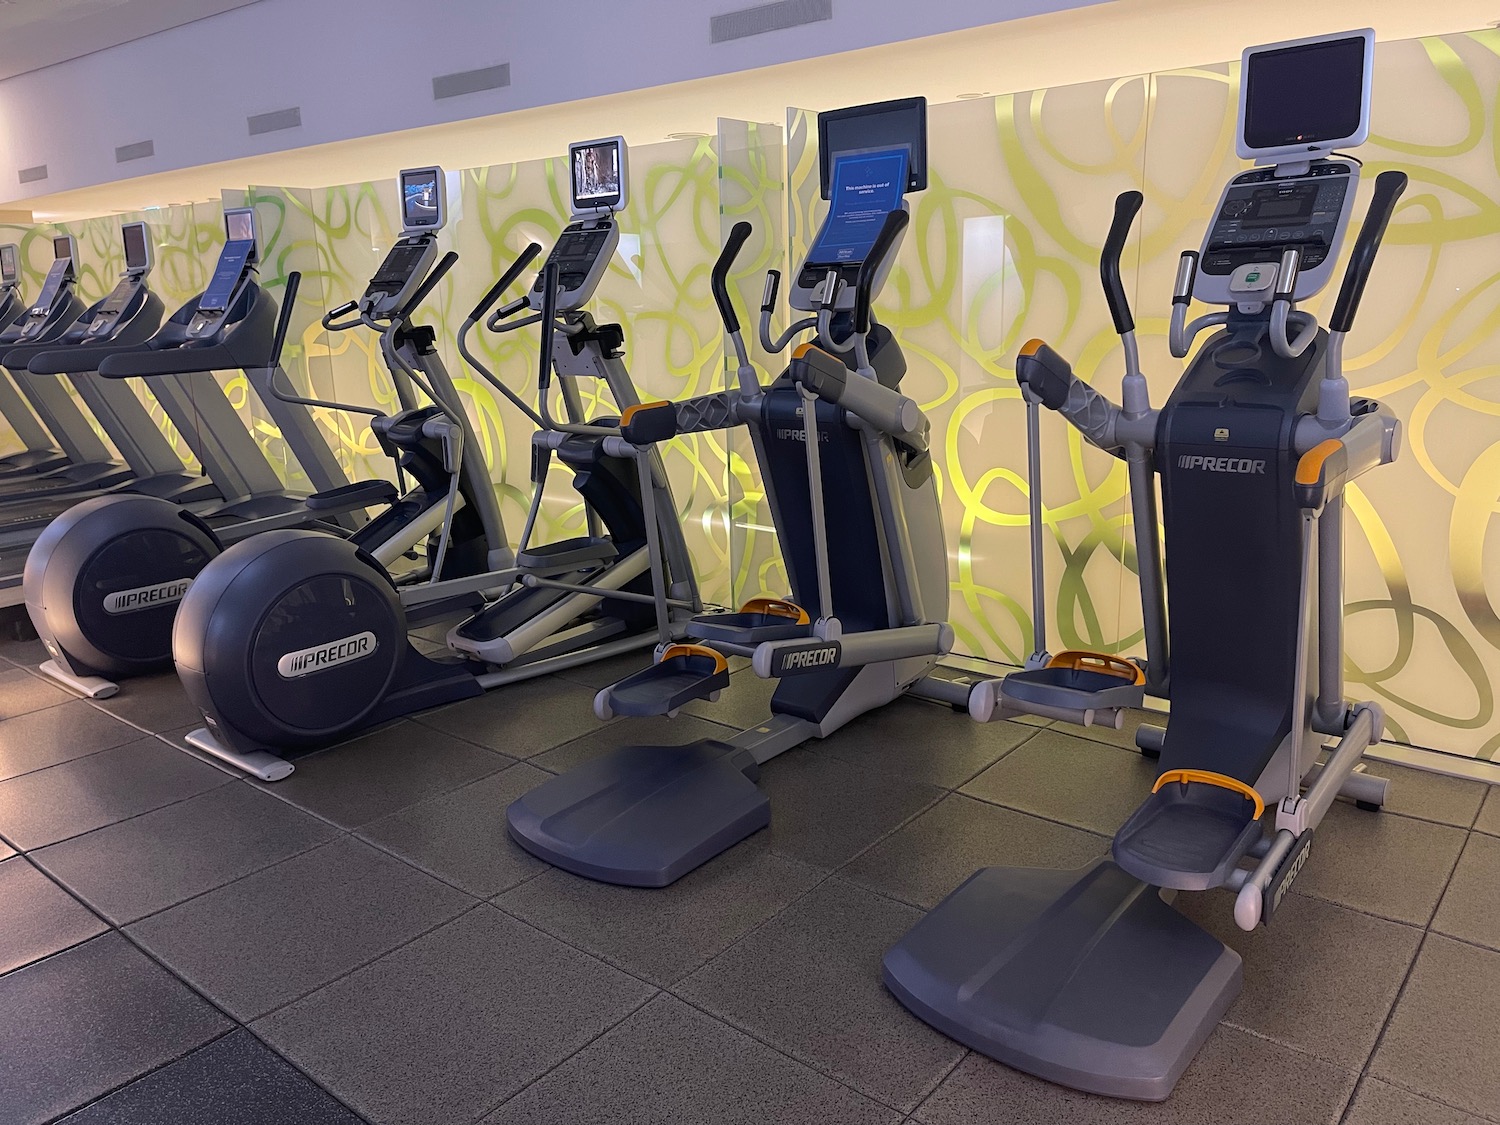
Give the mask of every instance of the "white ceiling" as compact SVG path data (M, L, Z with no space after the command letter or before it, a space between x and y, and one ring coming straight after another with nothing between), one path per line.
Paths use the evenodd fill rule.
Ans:
M43 68L256 2L258 0L0 0L0 80Z

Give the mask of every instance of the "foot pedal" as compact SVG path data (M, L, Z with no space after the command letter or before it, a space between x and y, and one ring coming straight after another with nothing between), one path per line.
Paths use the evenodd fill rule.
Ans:
M1181 769L1164 772L1157 780L1151 796L1116 833L1112 849L1115 862L1128 873L1153 886L1181 890L1202 890L1225 885L1242 858L1262 836L1259 821L1265 802L1251 786L1234 778L1201 770Z
M759 769L749 754L716 741L706 740L682 746L633 746L616 749L548 781L511 803L506 812L509 833L525 850L562 869L604 882L637 887L664 887L769 823L769 800L754 783Z
M596 698L595 711L604 720L617 716L639 717L674 714L689 701L714 699L729 683L728 663L724 656L708 646L688 644L672 644L665 649L657 663L602 690Z
M1075 650L1060 653L1044 667L1012 673L999 682L999 715L1029 714L1066 721L1083 726L1104 726L1121 729L1124 710L1143 706L1145 677L1141 668L1129 661L1115 656Z
M691 638L753 646L764 642L794 639L810 635L810 617L804 609L789 600L762 597L746 602L737 613L701 615L688 622L685 631Z

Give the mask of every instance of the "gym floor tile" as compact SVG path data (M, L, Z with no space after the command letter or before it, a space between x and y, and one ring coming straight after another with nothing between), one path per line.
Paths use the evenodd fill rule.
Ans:
M232 1024L223 1015L117 934L111 932L0 978L0 1093L6 1125L34 1125L76 1108L230 1030Z
M1471 833L1432 924L1433 929L1454 937L1500 950L1500 839L1479 833Z
M0 644L0 657L22 668L34 668L50 657L40 639L33 638L25 641L9 639Z
M770 716L770 699L779 681L758 677L748 667L731 673L730 683L717 701L697 700L684 705L683 713L726 725L737 731L761 724Z
M840 869L839 876L918 907L931 908L980 868L999 865L1027 867L1079 868L1108 853L1110 839L954 793Z
M203 725L202 715L188 698L175 671L167 671L121 681L119 693L107 699L95 701L94 705L128 722L153 731L161 731L184 726L199 727Z
M42 847L184 799L233 781L228 775L190 757L154 737L148 737L0 782L0 832L16 847L25 850Z
M762 767L760 785L771 801L770 837L772 850L805 863L832 871L942 797L944 790L907 781L893 775L863 769L835 758L815 754L800 747L775 758Z
M78 701L78 697L27 670L15 668L0 671L0 720L5 720L72 701Z
M1392 780L1383 811L1454 825L1467 829L1474 823L1490 786L1482 781L1452 777L1366 758L1363 763L1366 772Z
M96 936L108 928L100 919L21 856L16 856L0 863L0 974L8 972Z
M507 684L477 698L466 700L416 716L415 722L516 759L526 759L601 727L591 708L594 692L581 685L553 677Z
M600 754L619 747L639 745L682 745L704 739L728 740L736 733L734 729L683 713L673 718L658 716L619 719L599 727L591 732L531 758L530 763L552 773L564 773Z
M1165 1103L1116 1100L1074 1091L1022 1073L971 1052L915 1114L924 1125L991 1125L999 1121L1076 1125L1246 1125L1250 1122L1304 1125L1332 1125L1338 1121L1359 1073L1327 1062L1222 1024L1212 1033Z
M530 855L508 837L504 813L509 802L551 776L523 762L452 791L417 803L363 827L357 835L475 896L487 898L518 884L548 866Z
M1500 835L1500 785L1490 786L1484 805L1474 826L1477 830L1494 835Z
M1500 1009L1500 954L1429 933L1380 1044L1368 1068L1369 1074L1475 1114L1495 1116L1500 1105L1500 1025L1495 1016Z
M1295 884L1297 891L1366 912L1424 927L1431 919L1469 833L1464 830L1415 819L1362 810L1342 801L1332 804L1317 833L1310 855Z
M252 780L251 784L348 830L359 827L408 806L499 771L512 764L511 759L406 719L329 749L294 759L294 772L284 780L269 783Z
M825 873L771 852L764 834L743 842L666 888L648 889L613 886L551 869L494 900L496 905L530 923L629 972L668 987L732 944L737 938L776 913L823 878Z
M668 996L660 996L484 1119L482 1125L675 1125L796 1125L844 1123L851 1125L894 1125L899 1115Z
M467 914L256 1023L253 1030L348 1105L379 1125L430 1125L471 1121L492 1109L634 1011L656 990L484 904Z
M1482 1119L1373 1078L1362 1080L1341 1125L1486 1125Z
M1422 935L1420 930L1296 894L1287 895L1270 924L1248 934L1233 922L1234 897L1225 891L1178 895L1176 907L1243 957L1244 989L1224 1019L1228 1023L1349 1069L1360 1069L1371 1053L1415 957Z
M1053 729L1041 730L960 789L967 795L1092 831L1111 836L1148 795L1157 772L1154 760Z
M58 705L0 721L0 779L7 779L139 739L143 736L143 732L102 712L84 700L71 700Z
M809 744L816 752L923 783L950 789L960 786L1037 733L1037 728L1013 722L976 723L965 713L955 713L949 706L915 698L902 698L858 718L825 739Z
M569 681L591 689L590 695L650 665L653 659L653 648L649 645L643 648L603 660L595 661L558 672L554 678Z
M2 840L0 840L0 860L3 860L13 855L17 854L14 849Z
M66 1117L58 1125L308 1125L362 1125L360 1119L242 1028Z
M127 924L311 848L338 835L338 829L242 782L231 782L185 800L36 851L31 858L118 926Z
M461 913L474 902L470 897L355 839L344 837L212 891L130 926L127 932L172 969L241 1020L251 1020L317 988Z
M681 983L674 991L679 996L794 1057L884 1103L910 1112L966 1053L963 1047L915 1018L892 997L882 984L881 959L885 951L921 918L920 912L834 878L824 883Z

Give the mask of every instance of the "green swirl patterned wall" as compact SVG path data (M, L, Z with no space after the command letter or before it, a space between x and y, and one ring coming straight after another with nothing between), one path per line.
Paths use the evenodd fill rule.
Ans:
M911 366L905 385L934 419L953 584L952 615L962 652L1013 663L1030 651L1024 419L1011 368L1023 340L1041 335L1072 356L1083 375L1116 396L1121 357L1097 284L1097 256L1116 192L1139 187L1147 200L1126 260L1152 396L1162 402L1181 370L1164 343L1177 252L1196 245L1222 182L1240 166L1233 153L1235 67L1226 64L931 107L931 188L913 199L914 223L878 308L901 337ZM1373 138L1360 152L1368 165L1361 203L1376 172L1397 166L1412 176L1350 344L1347 366L1357 391L1390 400L1406 423L1402 460L1364 479L1350 498L1348 598L1350 688L1385 703L1396 739L1492 759L1500 745L1493 684L1500 669L1499 565L1500 537L1500 268L1493 263L1500 226L1500 31L1379 44ZM595 314L625 325L629 363L643 397L679 397L721 388L728 373L706 276L725 233L741 217L756 227L733 280L743 310L755 311L765 268L781 268L806 245L819 211L809 113L789 111L786 130L724 120L717 138L637 147L632 153L632 194L621 250L599 292ZM258 188L225 199L254 201L262 224L265 283L277 294L291 269L305 276L287 359L294 381L325 396L390 405L390 384L370 339L357 332L330 338L316 324L320 311L357 295L396 233L394 180L324 189ZM560 170L552 160L451 173L454 219L444 237L462 260L424 310L480 429L513 535L528 497L526 420L461 364L452 339L467 310L528 239L549 242L566 219ZM1052 418L1044 419L1044 494L1051 643L1137 652L1141 634L1123 469ZM674 441L666 457L708 598L723 604L786 589L775 540L743 434ZM216 204L150 213L162 249L156 282L170 304L194 292L221 236ZM479 340L481 352L510 386L534 398L535 330ZM69 226L83 246L86 296L100 295L117 268L117 218ZM389 471L359 419L328 411L319 420L351 473L361 476ZM555 473L541 534L576 534L583 515L567 483ZM242 377L224 377L265 447L296 478L275 434L245 398ZM0 234L24 243L32 291L47 257L46 230L14 229ZM751 356L766 376L780 367L754 345Z

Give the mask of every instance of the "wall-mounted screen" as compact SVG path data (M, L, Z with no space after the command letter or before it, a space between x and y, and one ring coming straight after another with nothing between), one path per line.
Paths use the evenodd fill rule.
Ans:
M623 210L628 189L627 149L622 137L570 144L569 158L573 212L579 214L602 210Z
M1362 144L1368 133L1373 33L1358 32L1252 49L1245 53L1242 74L1239 151L1242 157L1290 155Z

